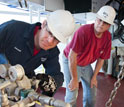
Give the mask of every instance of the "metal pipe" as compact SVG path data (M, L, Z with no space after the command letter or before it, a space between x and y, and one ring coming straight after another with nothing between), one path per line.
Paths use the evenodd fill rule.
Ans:
M41 104L48 104L49 106L60 107L70 107L72 106L68 103L63 102L65 101L55 99L52 97L50 97L42 95L43 96L40 96L38 100L39 100Z

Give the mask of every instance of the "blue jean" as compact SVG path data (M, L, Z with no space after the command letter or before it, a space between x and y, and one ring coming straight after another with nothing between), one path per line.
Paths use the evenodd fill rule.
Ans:
M6 58L3 54L0 54L0 64L7 64L8 62Z
M96 93L96 89L95 87L91 88L90 87L91 77L92 79L93 74L93 70L91 66L92 65L88 65L84 67L78 66L77 65L78 80L81 81L83 88L83 107L95 107ZM69 69L68 63L68 59L63 55L63 63L64 77L66 84L66 91L65 102L67 102L71 104L73 106L71 107L76 107L76 102L78 94L78 89L74 90L75 91L70 91L68 87L68 83L69 84L71 79L71 75Z

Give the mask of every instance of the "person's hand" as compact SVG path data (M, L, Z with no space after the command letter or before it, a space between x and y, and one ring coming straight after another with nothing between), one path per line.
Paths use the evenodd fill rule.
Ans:
M72 91L73 91L79 87L79 85L78 80L72 79L71 80L68 86L71 92Z
M41 90L42 90L42 94L49 96L53 96L53 95L57 88L57 85L54 79L54 78L49 75L45 74L38 74L37 76L36 74L36 79L40 80L39 84L38 85Z
M96 77L92 77L91 82L91 88L93 88L93 86L97 87L97 81Z

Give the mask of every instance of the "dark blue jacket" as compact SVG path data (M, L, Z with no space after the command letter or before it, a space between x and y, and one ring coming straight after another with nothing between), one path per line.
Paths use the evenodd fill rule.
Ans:
M34 44L34 32L35 26L41 26L41 23L31 24L19 21L13 20L6 22L0 25L0 53L4 53L6 57L11 65L21 64L24 67L25 73L30 79L34 74L34 69L35 69L42 64L44 64L43 65L45 69L46 74L48 74L52 76L56 81L58 86L61 86L64 80L63 78L63 74L60 71L59 56L59 52L60 54L58 47L53 48L46 51L46 50L41 49L39 53L35 56L33 56Z

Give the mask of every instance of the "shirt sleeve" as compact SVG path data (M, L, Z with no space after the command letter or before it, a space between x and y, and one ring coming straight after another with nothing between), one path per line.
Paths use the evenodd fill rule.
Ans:
M0 25L0 53L4 53L5 49L8 45L8 39L11 38L12 38L11 31L12 33L11 28L12 30L12 24L14 21L15 20L11 20L9 21L8 21Z
M3 53L4 49L4 44L5 46L4 42L5 44L5 39L7 31L6 25L5 24L1 24L0 27L0 53Z
M46 62L45 60L45 63L43 65L45 68L45 73L52 76L55 80L57 84L57 88L58 87L62 86L64 79L63 73L60 71L61 67L60 69L59 56L59 52L58 48L54 48L56 49L51 50L48 58Z

